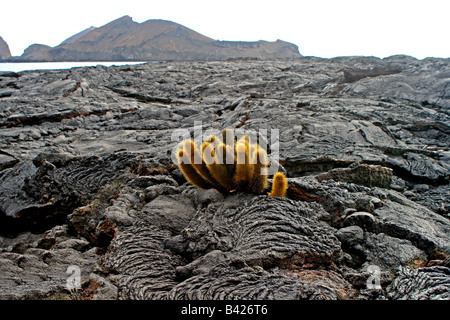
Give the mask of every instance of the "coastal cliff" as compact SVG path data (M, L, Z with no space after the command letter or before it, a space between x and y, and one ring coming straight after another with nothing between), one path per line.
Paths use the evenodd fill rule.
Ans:
M0 61L3 60L9 59L11 57L11 53L8 45L1 36L0 39Z
M91 27L69 38L56 47L38 46L34 45L27 49L21 57L14 57L14 61L154 61L181 60L220 60L248 58L253 59L272 59L297 58L301 57L296 45L280 40L274 42L264 41L245 42L235 41L218 41L205 36L174 22L162 20L151 20L141 23L134 22L131 17L125 16L98 28Z

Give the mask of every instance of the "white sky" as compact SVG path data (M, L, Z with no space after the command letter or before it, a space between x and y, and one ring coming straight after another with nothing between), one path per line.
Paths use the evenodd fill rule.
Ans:
M375 1L353 0L210 0L109 0L105 1L87 0L64 1L58 0L27 0L13 1L1 0L0 9L0 35L9 45L12 55L21 55L28 46L34 43L56 46L67 38L91 26L99 27L109 22L125 15L131 16L135 22L143 22L150 19L160 19L169 20L183 25L213 39L240 41L275 40L280 39L296 44L301 54L306 56L331 57L350 55L376 56L381 58L397 54L405 54L421 59L427 57L450 57L450 0L379 0Z

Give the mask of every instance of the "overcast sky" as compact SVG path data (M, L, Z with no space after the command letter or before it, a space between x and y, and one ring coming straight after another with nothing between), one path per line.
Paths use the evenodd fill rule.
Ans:
M67 38L91 26L99 27L109 22L125 15L131 16L135 22L143 22L150 19L160 19L169 20L183 25L213 39L239 41L275 40L280 39L296 44L301 54L305 56L331 57L352 55L376 56L381 58L397 54L405 54L421 59L427 57L450 57L450 0L379 0L375 1L353 0L228 0L221 1L213 0L110 0L106 1L86 0L64 1L58 0L27 0L13 1L1 0L0 9L0 35L9 45L12 55L21 55L30 44L37 43L55 46Z

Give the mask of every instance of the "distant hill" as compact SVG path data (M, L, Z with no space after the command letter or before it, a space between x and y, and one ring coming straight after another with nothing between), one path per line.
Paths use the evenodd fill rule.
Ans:
M76 41L91 31L96 29L95 27L91 26L91 27L84 30L72 36L61 43L60 45L65 45L70 44Z
M41 45L32 45L22 55L14 60L27 61L134 61L169 60L223 60L237 58L277 59L278 58L297 58L301 56L296 45L280 40L274 42L262 41L251 42L231 41L220 41L212 39L174 22L162 20L151 20L141 23L134 22L131 17L125 16L98 28L91 27L69 38L56 47L49 47Z
M26 48L22 57L26 57L27 58L22 60L31 61L52 61L52 56L50 56L49 51L53 48L51 47L46 45L38 44L31 44L27 49Z
M10 50L8 44L4 41L2 37L0 37L0 60L2 60L10 58L11 56Z

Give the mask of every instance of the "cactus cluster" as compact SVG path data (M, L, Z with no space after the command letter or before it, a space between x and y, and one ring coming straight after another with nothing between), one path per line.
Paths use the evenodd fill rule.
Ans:
M178 166L186 179L194 185L202 189L215 188L226 193L239 191L252 193L261 194L268 188L268 165L269 163L266 151L260 147L258 143L251 143L249 136L244 136L237 140L232 129L223 129L221 137L215 136L210 136L199 146L191 139L187 139L180 143L177 153ZM283 173L279 172L274 175L272 189L269 195L277 197L285 197L288 185L287 180Z

